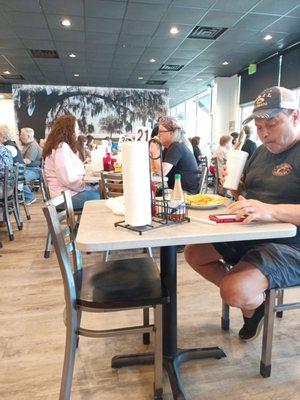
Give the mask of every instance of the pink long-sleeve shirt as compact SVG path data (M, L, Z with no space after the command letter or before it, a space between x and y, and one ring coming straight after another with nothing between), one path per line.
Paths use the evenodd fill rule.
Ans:
M77 155L73 153L70 147L67 143L63 142L58 148L53 150L50 156L46 157L44 167L46 178L49 188L51 198L58 196L65 190L70 190L72 196L84 190L85 190L85 184L83 180L85 173L84 165Z

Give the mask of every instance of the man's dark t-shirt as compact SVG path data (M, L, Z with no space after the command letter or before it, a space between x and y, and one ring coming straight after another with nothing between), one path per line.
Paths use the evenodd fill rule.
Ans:
M175 174L181 174L181 181L182 189L187 192L193 194L198 193L199 187L199 176L200 178L198 167L194 156L192 152L188 149L184 143L175 142L171 144L169 148L163 150L163 161L173 165L173 166L167 175L168 179L168 186L173 189L174 187Z
M200 164L200 162L199 157L203 155L202 154L198 146L194 146L196 147L193 147L193 150L194 156L196 160L198 167Z
M250 199L254 199L271 204L300 204L300 141L291 148L279 154L273 154L264 146L260 146L250 159L248 160L244 170L245 176L246 197ZM289 238L273 239L270 241L291 244L300 244L300 227L297 227L297 236Z

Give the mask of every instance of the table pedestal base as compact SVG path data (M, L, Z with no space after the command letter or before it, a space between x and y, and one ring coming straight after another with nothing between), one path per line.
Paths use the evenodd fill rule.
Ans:
M184 390L179 368L181 363L192 360L210 358L220 359L221 358L226 357L226 355L222 349L218 347L212 347L208 348L199 348L183 350L178 349L176 357L168 357L164 356L163 360L164 366L169 378L174 400L186 400L186 396ZM111 364L112 368L119 368L127 366L154 364L154 353L145 353L143 354L135 354L113 357Z

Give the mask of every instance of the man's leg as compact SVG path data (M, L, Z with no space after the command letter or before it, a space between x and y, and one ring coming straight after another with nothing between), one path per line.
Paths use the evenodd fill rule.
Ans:
M35 200L35 196L33 192L31 192L30 187L29 189L28 183L32 181L40 178L39 168L37 167L32 167L34 168L27 167L25 171L25 177L26 185L24 185L24 194L25 202L28 203L32 202Z
M211 244L197 244L195 245L188 245L185 247L184 254L186 260L191 267L198 273L206 279L213 283L219 287L221 281L227 273L225 269L224 264L219 260L223 258Z

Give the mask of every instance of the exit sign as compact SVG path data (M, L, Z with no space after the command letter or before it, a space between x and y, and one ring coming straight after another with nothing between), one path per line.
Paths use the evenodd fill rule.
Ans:
M250 75L256 73L257 67L257 65L255 64L250 64L248 67L248 75Z

